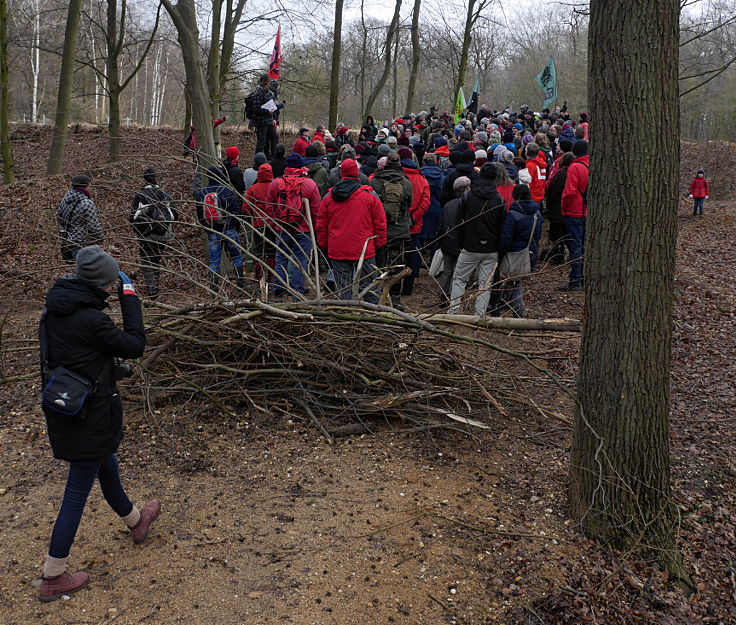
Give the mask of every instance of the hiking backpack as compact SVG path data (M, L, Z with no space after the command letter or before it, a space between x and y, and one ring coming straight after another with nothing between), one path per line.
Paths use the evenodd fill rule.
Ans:
M282 179L284 183L283 187L279 192L279 201L276 210L276 216L282 227L286 230L296 231L299 225L303 224L304 218L304 213L302 197L302 178L294 176L284 176Z
M165 242L174 238L173 222L175 221L175 216L168 200L158 197L155 189L152 190L148 187L152 194L148 193L142 193L149 203L139 202L133 217L133 227L139 235L152 241Z
M404 187L401 181L393 181L388 180L384 181L382 190L379 196L384 206L387 218L387 222L395 225L399 225L404 212Z
M216 225L223 225L225 221L226 217L225 211L219 206L219 197L217 192L209 192L204 196L203 203L203 209L204 219L213 227Z
M253 100L254 99L255 91L246 96L244 100L245 104L244 112L245 118L249 120L253 120L256 116L256 112Z

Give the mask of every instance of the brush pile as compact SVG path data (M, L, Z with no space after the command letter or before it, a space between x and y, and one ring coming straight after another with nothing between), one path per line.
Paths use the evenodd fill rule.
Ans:
M528 386L519 377L536 374L541 384L557 384L539 363L543 356L508 350L470 333L456 334L439 328L427 320L386 307L364 303L329 300L270 305L255 299L192 305L182 309L156 304L163 313L147 320L149 352L141 361L143 398L150 406L177 397L190 397L207 402L215 411L233 416L247 409L311 420L326 438L372 430L375 424L388 422L405 430L429 430L447 428L470 432L475 428L492 428L495 419L506 417L513 410L530 406L545 413L554 412L535 403L520 390Z

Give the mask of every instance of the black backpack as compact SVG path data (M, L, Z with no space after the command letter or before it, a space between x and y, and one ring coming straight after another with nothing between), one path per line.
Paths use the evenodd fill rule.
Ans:
M244 100L245 104L244 114L246 119L253 120L256 116L256 112L255 107L253 101L255 95L255 91L246 96Z

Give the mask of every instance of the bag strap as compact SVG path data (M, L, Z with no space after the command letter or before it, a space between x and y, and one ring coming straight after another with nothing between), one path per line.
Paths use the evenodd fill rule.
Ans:
M46 327L47 309L44 308L39 324L39 335L40 357L40 365L42 380L44 384L48 376L49 367L48 366L48 337Z
M533 216L533 223L528 243L525 249L529 249L534 236L535 228L536 230L537 216L537 215L538 210Z

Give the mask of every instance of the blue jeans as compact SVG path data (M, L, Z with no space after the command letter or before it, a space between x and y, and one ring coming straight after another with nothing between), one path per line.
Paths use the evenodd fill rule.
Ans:
M227 230L224 230L222 234L213 232L208 232L209 254L209 268L211 273L215 274L219 273L223 246L224 246L231 261L234 267L243 267L242 253L239 247L241 243L239 234L235 227Z
M275 269L277 276L274 289L276 294L283 292L283 285L288 284L294 291L303 294L304 290L305 277L312 249L312 242L309 233L292 233L280 231L276 243L280 249L276 249ZM297 265L294 271L289 271L287 276L287 269L295 260Z
M565 242L568 249L568 257L571 264L569 275L569 286L582 286L584 262L583 259L585 238L586 218L564 217L567 236Z
M358 264L358 260L344 260L330 259L337 294L340 300L349 300L353 299L352 288ZM359 292L369 286L376 275L376 271L375 258L365 258L361 270L361 274L359 286ZM365 297L365 301L372 303L377 303L378 299L375 293L368 293Z
M704 206L705 198L694 198L694 204L693 215L700 214L702 215L704 210Z
M49 554L55 558L64 558L68 556L76 534L88 496L96 479L98 479L105 499L118 516L124 517L131 513L133 506L121 485L117 458L114 454L98 460L70 462L69 474L61 507L52 533Z

